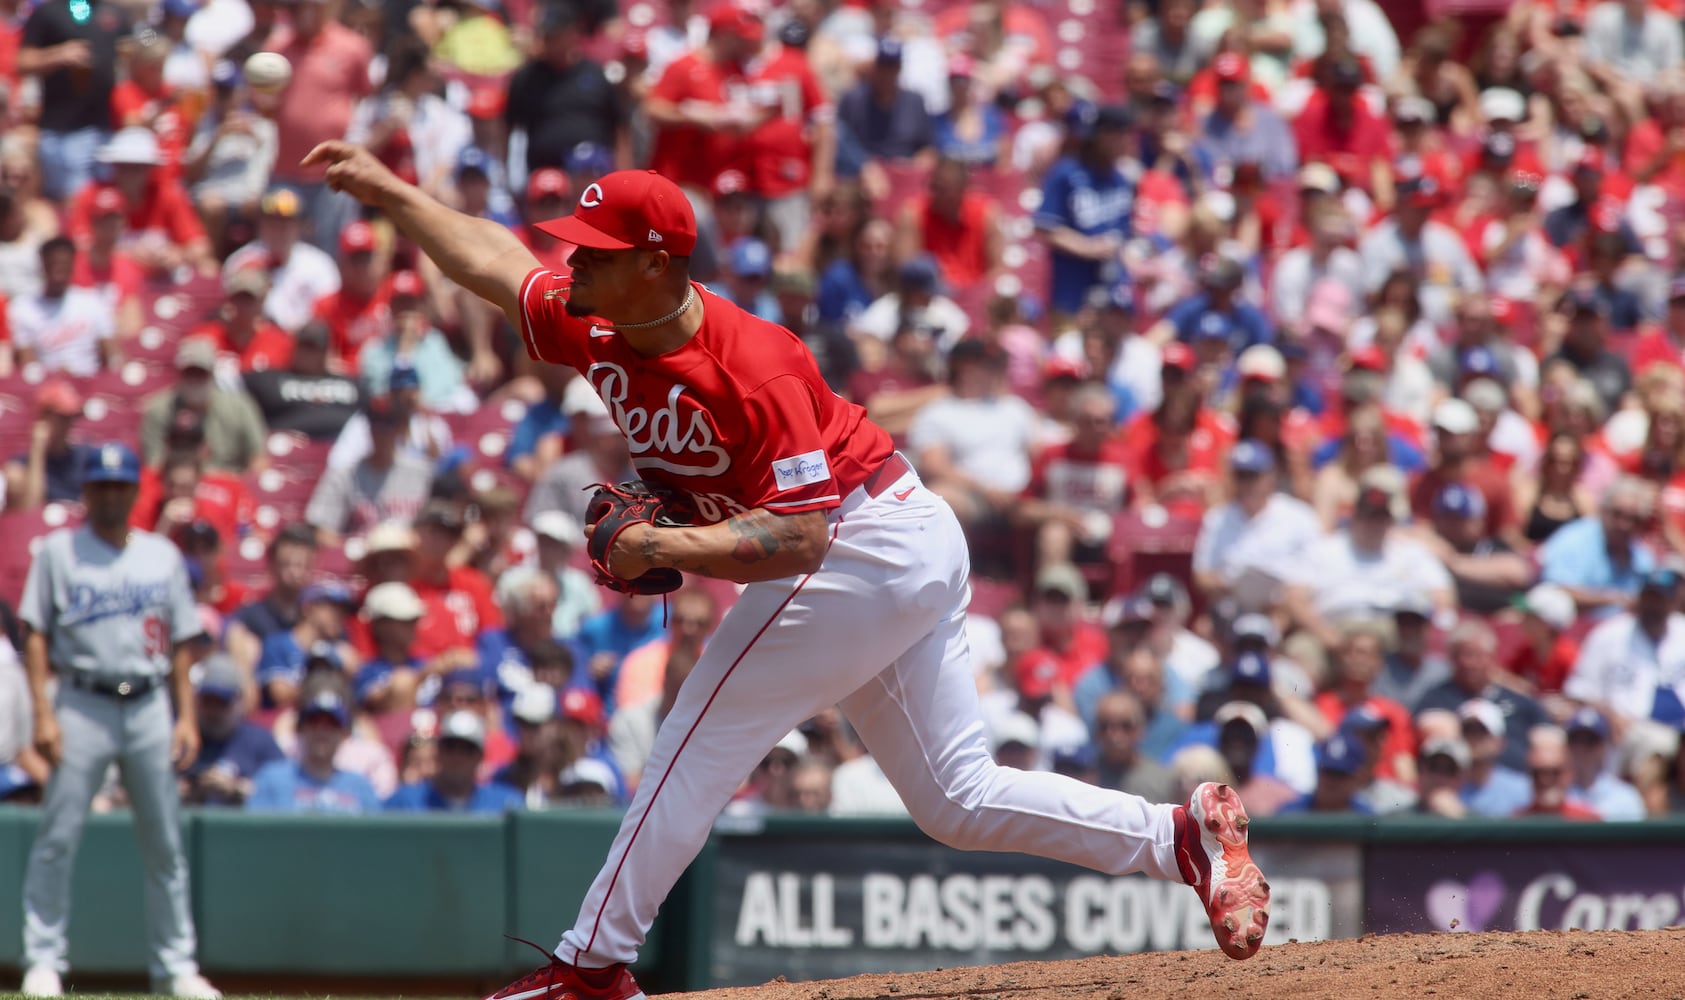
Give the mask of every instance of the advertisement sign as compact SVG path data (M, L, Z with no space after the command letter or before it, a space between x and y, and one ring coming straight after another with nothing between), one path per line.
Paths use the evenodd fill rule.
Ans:
M1502 844L1458 843L1453 850L1443 845L1390 845L1382 843L1368 846L1365 885L1367 932L1398 932L1566 929L1654 929L1676 924L1685 910L1685 844L1608 844L1588 843Z
M713 986L753 985L781 975L791 981L849 976L866 972L920 971L957 966L1215 946L1203 908L1192 888L1139 876L1111 877L1061 863L1019 855L953 851L914 834L903 837L720 837L713 881L711 971ZM1355 844L1313 845L1254 845L1253 850L1272 887L1274 902L1266 943L1356 936L1361 930L1359 855Z

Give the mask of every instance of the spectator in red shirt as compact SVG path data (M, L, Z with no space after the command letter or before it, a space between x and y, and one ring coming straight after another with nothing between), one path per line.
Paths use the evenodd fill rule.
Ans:
M1128 479L1122 446L1111 434L1116 406L1113 396L1103 385L1089 384L1078 390L1072 406L1076 417L1074 435L1069 442L1048 447L1033 463L1030 482L1017 509L1016 519L1036 530L1036 563L1039 568L1062 563L1104 565L1108 557L1106 546L1115 517L1124 510Z
M391 321L377 258L377 237L369 223L359 221L348 226L341 232L339 240L339 270L341 285L339 290L317 300L313 310L314 318L326 324L331 334L331 354L339 371L353 376L357 373L359 353L367 342L385 336L389 329Z
M1052 672L1056 701L1074 704L1069 694L1077 678L1107 657L1108 641L1104 629L1085 618L1090 589L1079 571L1068 563L1046 566L1035 576L1031 609L1039 627L1039 647L1035 656L1026 657L1026 662L1033 662L1040 656L1050 657L1056 665Z
M177 409L167 433L165 458L160 467L143 468L137 498L131 514L131 523L135 528L169 534L197 520L209 523L223 539L236 540L251 523L253 515L252 500L240 475L204 468L208 453L202 417L190 410Z
M1633 346L1630 364L1634 372L1643 373L1653 365L1659 364L1685 372L1685 274L1673 278L1668 284L1666 313L1662 323L1647 330L1639 336Z
M1321 160L1331 164L1347 186L1365 190L1381 207L1390 207L1393 201L1393 174L1394 143L1389 123L1366 106L1358 93L1363 81L1362 69L1355 59L1341 59L1328 68L1326 85L1315 90L1294 124L1300 159L1306 162Z
M1172 514L1198 521L1215 498L1222 483L1221 461L1228 445L1228 436L1215 434L1208 426L1201 426L1201 409L1197 396L1168 397L1145 425L1137 424L1132 428L1143 432L1125 439L1130 452L1128 471L1133 497L1132 505L1138 509L1156 504L1167 508Z
M355 201L325 187L322 167L300 167L304 154L321 142L346 136L356 104L372 90L368 73L373 56L372 46L362 35L338 21L342 0L298 0L287 5L288 25L277 28L264 43L264 48L287 58L293 69L276 116L278 147L271 181L295 188L305 203L305 213L312 223L309 240L326 251L332 248L340 230L354 218Z
M1636 182L1655 184L1664 188L1673 199L1685 196L1685 85L1676 77L1658 83L1654 115L1642 118L1634 123L1627 134L1622 161Z
M417 635L415 654L427 659L450 650L462 650L464 665L476 663L473 650L480 631L504 627L503 617L494 600L491 585L480 571L465 565L452 565L450 555L462 540L464 524L460 510L450 502L434 500L425 504L416 519L417 546L414 551L414 571L409 583L428 608Z
M1527 765L1533 788L1533 798L1530 804L1518 812L1517 816L1548 816L1577 821L1599 821L1600 817L1594 809L1568 798L1571 781L1566 734L1557 726L1538 726L1530 733Z
M210 241L187 193L178 180L159 169L164 162L155 133L146 128L132 127L119 131L96 155L98 161L111 167L111 184L124 195L127 211L121 248L151 274L169 273L186 263L208 276L217 272ZM87 243L93 229L94 202L103 186L92 182L76 195L70 210L67 231L77 242Z
M182 159L189 136L187 115L175 90L164 81L164 68L171 46L167 39L157 33L137 37L128 54L128 77L113 88L110 100L112 121L116 128L143 127L157 135L161 161L161 173L172 179L179 179Z
M543 266L558 274L571 274L571 269L567 263L575 246L539 229L537 223L557 218L572 212L571 199L573 188L566 174L556 168L541 168L530 175L523 207L524 223L514 231Z
M1000 209L993 199L983 193L969 189L969 169L957 160L942 159L931 172L928 191L905 203L899 218L898 255L903 261L927 253L935 260L948 287L958 289L974 288L991 279L1000 268L1004 237L1000 225Z
M89 239L82 253L78 254L72 276L72 285L94 289L104 296L115 317L115 330L120 340L140 330L143 318L139 295L145 277L144 270L131 256L118 248L122 239L127 203L121 191L113 187L100 187L91 202L92 227Z
M740 164L747 171L752 191L763 200L765 215L778 237L778 251L784 255L798 250L809 225L811 213L810 193L823 193L831 188L836 157L835 111L806 54L808 29L801 17L791 17L780 30L777 52L754 66L749 75L750 100L764 119L746 136Z
M1314 704L1332 728L1340 729L1350 716L1359 712L1383 722L1387 732L1376 765L1376 776L1412 783L1415 779L1415 730L1409 712L1394 700L1372 695L1371 689L1385 662L1384 623L1356 621L1341 627L1339 644L1333 651L1330 687L1315 697ZM1366 728L1364 720L1352 719L1355 728Z
M270 287L267 275L262 269L248 267L233 271L224 278L223 285L226 298L217 318L204 323L189 335L210 339L220 352L237 356L241 373L286 368L291 364L292 338L263 315L263 304Z
M1523 641L1517 644L1503 666L1523 693L1534 697L1560 691L1577 658L1580 643L1571 633L1578 614L1574 599L1565 589L1554 584L1537 584L1518 603L1522 615L1520 625Z
M757 108L748 101L746 67L761 50L765 29L759 15L733 3L720 3L710 15L708 40L700 49L672 61L648 95L644 110L656 130L650 160L651 169L679 183L688 193L697 209L699 229L706 211L706 194L717 174L737 164L743 150L745 136L760 127L768 117L765 110Z
M1478 490L1485 502L1487 515L1483 531L1485 537L1499 537L1519 548L1526 546L1519 534L1513 494L1507 475L1482 453L1475 438L1479 428L1479 418L1473 407L1460 398L1442 400L1434 409L1432 421L1435 434L1435 457L1433 463L1414 483L1410 493L1411 507L1416 517L1425 520L1432 516L1435 501L1444 487L1452 483L1462 483Z

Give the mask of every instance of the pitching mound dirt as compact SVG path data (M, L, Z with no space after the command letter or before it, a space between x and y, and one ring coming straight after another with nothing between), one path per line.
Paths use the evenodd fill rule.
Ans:
M1406 934L1270 947L1246 962L1232 962L1216 951L1160 953L1043 963L1032 962L895 975L870 975L813 983L774 982L758 987L715 990L691 995L692 1000L940 1000L956 996L974 1000L1200 1000L1286 998L1293 1000L1349 1000L1376 997L1530 1000L1622 1000L1629 997L1685 1000L1685 926L1656 931Z

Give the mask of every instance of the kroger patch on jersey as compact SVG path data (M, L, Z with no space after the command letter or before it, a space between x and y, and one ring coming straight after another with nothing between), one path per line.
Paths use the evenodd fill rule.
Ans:
M781 492L802 486L828 481L831 477L824 450L814 450L797 456L776 460L771 463L777 490Z

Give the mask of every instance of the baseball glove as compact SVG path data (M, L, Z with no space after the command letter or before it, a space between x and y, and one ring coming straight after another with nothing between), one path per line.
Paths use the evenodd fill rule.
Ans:
M653 569L632 580L619 577L610 570L608 559L615 540L622 531L635 524L644 523L662 527L684 526L697 523L697 512L688 495L658 484L637 480L618 484L600 484L591 498L586 511L587 523L595 529L588 542L587 550L598 584L623 593L652 595L669 593L678 589L682 582L681 572L670 568Z

